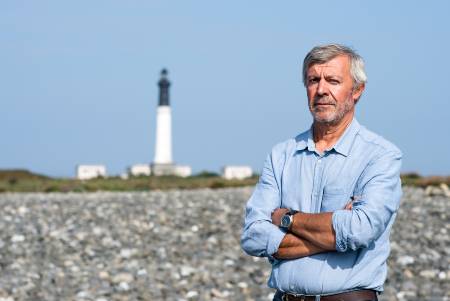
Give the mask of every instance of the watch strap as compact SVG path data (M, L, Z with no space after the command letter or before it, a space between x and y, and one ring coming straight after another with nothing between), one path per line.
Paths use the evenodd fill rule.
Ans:
M301 211L295 210L290 209L286 214L293 215L299 212Z

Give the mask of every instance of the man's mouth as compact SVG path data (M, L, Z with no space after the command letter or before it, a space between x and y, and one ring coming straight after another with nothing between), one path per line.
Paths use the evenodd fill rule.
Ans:
M327 97L322 97L314 100L313 105L315 107L333 106L335 106L335 102Z
M332 103L316 103L315 102L314 107L325 106L334 106L334 104Z

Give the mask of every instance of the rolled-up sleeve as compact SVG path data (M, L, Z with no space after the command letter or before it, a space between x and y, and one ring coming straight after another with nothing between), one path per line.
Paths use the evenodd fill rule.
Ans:
M273 259L272 255L277 252L285 233L271 222L271 213L277 208L279 208L281 203L279 186L274 171L274 162L273 155L269 155L266 160L264 166L260 179L255 189L246 206L246 211L245 216L244 227L241 238L241 247L247 254L262 257L269 257L269 259Z
M336 236L336 250L340 252L345 252L348 250L354 250L367 247L379 237L386 229L391 219L395 218L395 214L399 208L400 200L402 194L401 187L400 173L402 154L398 152L391 151L379 156L368 165L362 175L362 197L354 203L352 210L338 210L333 213L332 219L332 223Z

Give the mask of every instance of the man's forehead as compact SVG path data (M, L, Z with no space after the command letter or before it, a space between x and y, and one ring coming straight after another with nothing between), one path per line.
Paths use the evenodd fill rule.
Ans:
M333 58L326 62L322 63L317 63L313 64L308 68L307 73L328 72L336 72L349 71L349 59L346 55L342 55Z

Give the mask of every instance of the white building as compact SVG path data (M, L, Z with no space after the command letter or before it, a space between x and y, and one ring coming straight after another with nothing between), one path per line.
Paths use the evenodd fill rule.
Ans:
M85 180L92 179L100 177L107 177L106 168L104 165L78 165L76 169L76 178L81 180Z
M188 177L192 175L192 170L190 166L184 165L176 165L174 168L174 175L181 177Z
M149 164L137 164L130 166L128 169L128 174L131 176L136 176L134 177L141 176L150 176L151 174L151 168Z
M249 178L252 176L253 172L251 167L249 166L224 166L222 170L222 177L226 179L242 179Z

